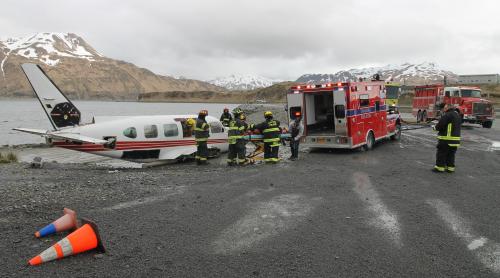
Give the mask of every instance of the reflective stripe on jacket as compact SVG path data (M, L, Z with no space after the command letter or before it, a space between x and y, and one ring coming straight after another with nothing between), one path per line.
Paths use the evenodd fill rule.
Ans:
M247 123L240 119L234 119L236 120L231 120L229 124L228 139L229 144L236 144L236 140L242 139L248 126Z
M437 138L441 141L445 142L450 146L457 147L460 145L461 125L462 121L458 113L454 110L448 110L441 118L435 128L438 132Z
M195 131L195 141L199 142L206 141L208 140L209 134L209 126L206 120L198 118L196 122Z
M280 122L276 120L272 119L270 119L256 126L257 129L261 130L261 131L263 135L263 142L266 143L270 143L274 146L279 145L280 140L280 136L281 130L279 126L280 126Z

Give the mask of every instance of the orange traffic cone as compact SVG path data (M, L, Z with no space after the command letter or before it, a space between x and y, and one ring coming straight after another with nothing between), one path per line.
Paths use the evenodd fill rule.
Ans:
M78 228L77 218L76 214L73 210L66 208L64 208L63 213L64 211L64 215L50 224L46 226L40 230L35 233L35 237L39 238L42 237L59 232L70 230Z
M78 229L67 236L29 261L29 265L36 265L71 255L73 255L97 248L101 252L106 252L101 241L96 224L86 219L82 219L82 226Z

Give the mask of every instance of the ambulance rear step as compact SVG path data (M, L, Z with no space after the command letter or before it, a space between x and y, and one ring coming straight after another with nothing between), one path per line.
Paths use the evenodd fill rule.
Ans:
M325 136L318 136L307 136L303 137L302 141L302 145L306 147L321 148L352 148L352 143L350 138L345 136L331 136L333 135Z

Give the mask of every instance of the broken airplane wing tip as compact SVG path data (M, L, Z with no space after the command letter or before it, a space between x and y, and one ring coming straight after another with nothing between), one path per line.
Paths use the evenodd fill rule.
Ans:
M80 142L84 143L99 144L105 144L109 143L108 141L91 137L81 135L77 133L66 132L54 131L53 132L45 130L25 128L13 128L13 130L38 135L49 138L59 140L64 140Z

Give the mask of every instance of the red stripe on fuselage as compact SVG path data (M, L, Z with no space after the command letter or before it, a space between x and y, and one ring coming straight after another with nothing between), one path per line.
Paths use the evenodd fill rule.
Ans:
M53 145L59 147L74 150L88 152L102 151L125 150L143 149L175 147L196 145L195 140L173 140L171 141L124 141L116 142L116 148L112 149L104 148L103 145L99 145L88 143L79 144L75 144L64 142L54 142ZM227 143L227 139L212 139L208 140L208 144L218 144Z

